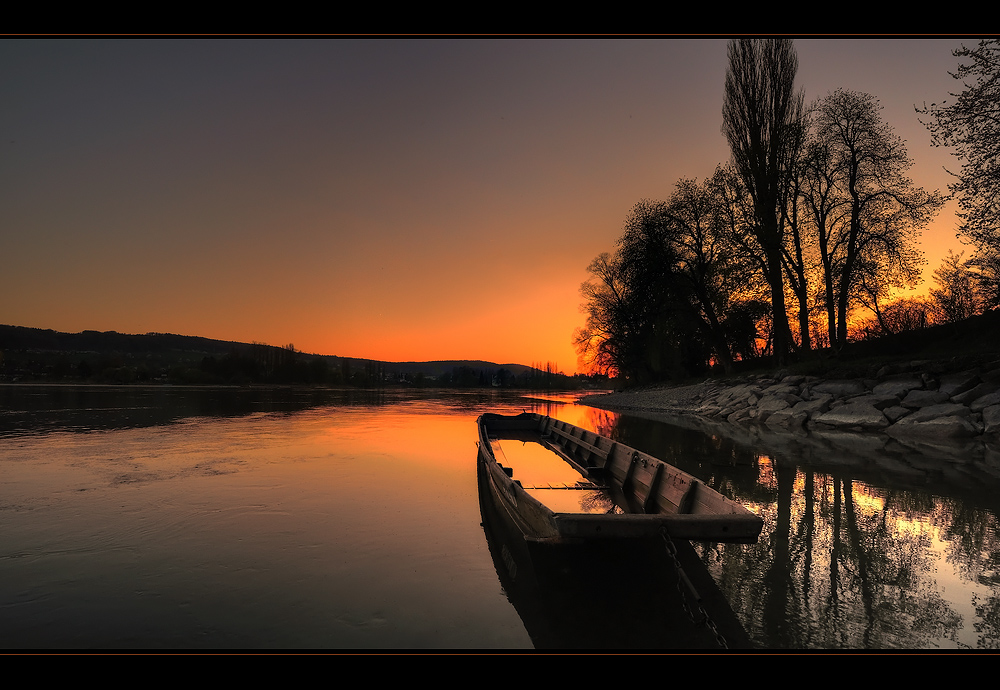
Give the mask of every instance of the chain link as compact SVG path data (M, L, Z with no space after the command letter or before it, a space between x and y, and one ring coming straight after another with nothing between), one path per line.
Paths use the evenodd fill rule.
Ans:
M677 575L677 587L684 612L694 624L704 624L711 632L720 648L727 649L729 645L701 603L701 598L683 569L677 554L677 548L664 526L661 532L667 554L673 562ZM694 602L693 606L689 604L689 599Z

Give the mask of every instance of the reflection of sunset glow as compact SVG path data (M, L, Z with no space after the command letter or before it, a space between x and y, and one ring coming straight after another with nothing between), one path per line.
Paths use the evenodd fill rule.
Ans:
M770 489L777 489L777 481L774 472L773 460L769 456L762 455L758 457L758 476L757 483L761 486Z
M929 521L921 517L910 516L893 512L893 517L895 521L894 529L900 537L906 539L927 537L932 534L939 534L940 531L933 526Z
M520 482L527 492L555 512L609 513L616 508L608 495L601 491L571 489L584 478L561 458L538 443L512 440L494 442L494 452L499 462L504 466L512 469L512 478Z
M218 649L244 645L262 648L485 648L532 645L516 613L498 592L497 579L484 536L476 475L475 415L483 407L510 408L509 398L480 402L477 395L446 398L436 407L383 397L380 404L332 405L291 412L273 411L231 416L183 416L178 422L84 433L75 425L0 443L0 505L17 509L4 511L4 551L32 557L0 560L0 638L10 647L98 648L149 647ZM205 408L217 409L220 398L205 390Z
M885 498L881 495L881 491L872 488L862 483L855 483L852 496L855 504L858 508L867 513L881 513L885 507Z

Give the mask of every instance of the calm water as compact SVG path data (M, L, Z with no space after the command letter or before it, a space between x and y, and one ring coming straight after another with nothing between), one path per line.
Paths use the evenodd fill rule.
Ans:
M583 629L617 631L611 639L628 646L667 645L671 603L642 605L670 589L644 554L575 554L576 561L526 566L516 544L498 536L480 505L476 468L476 416L485 411L546 413L610 435L682 467L764 516L764 531L756 545L696 545L692 565L717 585L732 617L754 646L766 648L995 648L1000 646L1000 547L996 536L1000 466L990 451L887 446L849 435L806 440L713 429L694 429L574 405L572 396L527 397L508 393L277 391L2 386L0 395L0 648L530 649L534 646L608 646L602 636L565 637ZM615 593L588 581L583 569L599 562L630 570L610 580L628 585ZM636 602L624 595L625 589L645 594Z

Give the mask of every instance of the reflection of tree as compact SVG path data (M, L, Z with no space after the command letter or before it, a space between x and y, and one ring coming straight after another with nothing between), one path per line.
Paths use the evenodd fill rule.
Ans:
M814 545L815 513L815 500L814 475L811 470L806 470L805 477L805 490L803 494L804 504L804 519L800 521L796 534L792 540L799 546L796 550L790 553L790 562L795 563L801 560L803 564L802 569L804 573L802 590L803 594L803 608L808 611L810 606L812 566Z
M892 504L889 494L877 492L851 478L816 474L776 464L777 497L774 503L763 507L765 530L757 545L721 545L702 549L703 559L712 570L757 644L771 648L926 648L942 638L956 641L962 618L943 599L933 578L928 527L915 530L907 512ZM993 603L984 602L984 613Z
M838 640L858 648L926 647L935 639L949 637L954 640L962 620L942 598L931 575L933 569L930 557L931 540L926 529L912 529L906 513L895 509L888 496L872 490L865 485L846 479L833 479L843 505L836 510L839 525L834 531L835 556L831 561L831 597L835 596L844 607L838 622L850 630Z
M979 635L977 647L983 649L1000 649L1000 596L991 596L981 601L977 596L973 594L973 605L980 620L974 624L974 629Z
M618 414L613 412L593 407L586 409L586 421L590 429L603 436L611 438L615 438L615 428L617 424Z
M991 512L973 507L967 507L963 502L954 500L945 500L942 506L942 517L948 521L943 524L943 537L948 543L948 560L957 565L965 578L986 585L994 587L1000 586L1000 575L997 568L1000 563L1000 540L997 535L1000 526L996 518Z
M883 489L844 472L825 473L790 463L787 459L762 457L727 438L625 415L593 421L606 435L650 453L699 477L713 488L749 506L765 521L760 539L754 544L695 544L701 558L726 596L756 645L771 648L835 648L858 649L929 648L943 644L960 645L974 627L980 648L1000 648L1000 521L983 500L944 498L914 489ZM950 599L975 606L976 618L966 623L943 594L945 586L935 571L944 556L979 595L958 594L948 585Z
M840 581L839 565L842 559L841 541L839 537L841 531L842 513L841 507L842 501L841 486L839 482L834 482L834 502L832 514L832 529L829 538L830 545L829 572L829 589L826 596L821 598L825 601L825 608L826 620L840 622L841 614L839 603Z
M985 599L973 593L972 602L979 620L974 623L974 629L978 634L977 647L987 649L1000 649L1000 544L998 519L991 511L966 506L962 501L946 500L939 511L950 518L943 531L943 536L947 541L947 557L949 562L956 564L964 579L993 590Z
M771 555L770 566L764 576L764 583L766 595L763 614L765 634L776 643L775 646L786 648L796 646L790 624L791 620L786 614L786 604L793 595L795 588L791 578L791 573L787 565L790 560L791 502L795 476L794 468L778 465L775 469L778 494L776 505L777 511L777 519L774 530L770 533Z
M585 491L581 497L581 508L583 512L610 514L624 512L614 502L609 494L604 491L592 491Z
M710 435L698 430L682 428L663 423L622 415L608 436L656 457L695 476L723 495L740 500L772 500L771 492L765 488L765 497L750 495L759 489L758 476L757 454L726 437Z

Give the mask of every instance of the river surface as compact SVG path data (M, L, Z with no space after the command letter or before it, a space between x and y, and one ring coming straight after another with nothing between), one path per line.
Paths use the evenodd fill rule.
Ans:
M598 431L681 467L762 516L765 528L756 544L695 545L692 565L717 587L729 611L710 614L724 624L730 617L751 646L767 649L996 649L1000 644L1000 544L997 539L1000 463L989 453L970 459L959 450L872 449L861 437L803 446L776 439L719 433L577 405L575 395L498 392L261 390L39 386L0 386L0 649L530 649L534 647L657 647L669 644L667 603L652 603L668 587L645 555L587 554L586 560L628 570L581 583L580 563L520 566L517 545L498 535L479 499L475 418L483 412L540 412ZM584 636L582 630L617 631L612 637ZM545 572L556 572L557 589L544 586Z

